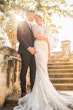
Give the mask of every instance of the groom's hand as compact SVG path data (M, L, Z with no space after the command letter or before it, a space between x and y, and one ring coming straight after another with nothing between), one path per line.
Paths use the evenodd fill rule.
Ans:
M35 51L34 47L30 47L27 49L33 56L36 52L36 49Z

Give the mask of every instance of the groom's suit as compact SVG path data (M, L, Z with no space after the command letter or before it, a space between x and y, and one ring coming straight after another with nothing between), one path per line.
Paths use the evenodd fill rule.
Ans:
M25 93L26 93L26 77L28 66L30 67L30 75L31 89L32 90L34 84L36 69L36 67L34 55L31 54L27 49L27 48L32 47L34 47L34 39L35 41L31 28L30 29L29 24L25 21L23 22L22 23L18 25L17 30L17 36L19 43L19 52L21 56L22 62L22 66L20 75L21 87L21 91Z

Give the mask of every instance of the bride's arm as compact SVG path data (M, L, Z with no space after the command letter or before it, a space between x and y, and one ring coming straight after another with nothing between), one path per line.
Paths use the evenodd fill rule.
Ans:
M36 39L48 42L48 38L47 38L43 36L42 36L41 32L38 32L37 27L38 26L33 26L32 28L33 34Z

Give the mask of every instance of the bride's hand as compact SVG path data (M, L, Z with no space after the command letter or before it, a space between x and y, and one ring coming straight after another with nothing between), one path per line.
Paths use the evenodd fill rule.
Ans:
M35 51L34 47L30 47L27 49L33 56L36 52L36 49Z
M45 38L45 40L48 44L48 38Z

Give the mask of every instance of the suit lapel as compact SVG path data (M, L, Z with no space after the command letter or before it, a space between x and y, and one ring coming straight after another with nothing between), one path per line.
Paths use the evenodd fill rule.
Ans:
M31 29L26 21L25 20L22 24L22 28L23 34L27 36L28 34L28 36L32 36L33 34L32 29Z
M26 21L24 23L24 29L29 32L29 31L32 32L31 28L30 27Z

